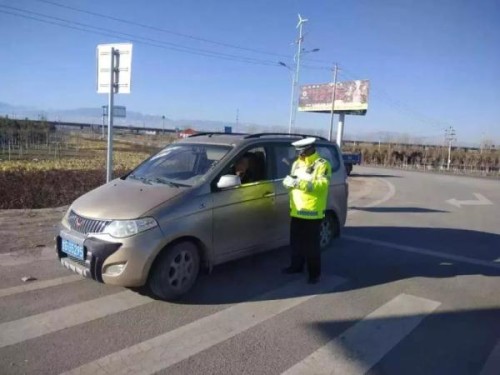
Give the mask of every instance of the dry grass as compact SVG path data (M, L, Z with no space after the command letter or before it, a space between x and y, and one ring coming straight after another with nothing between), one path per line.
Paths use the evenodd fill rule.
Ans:
M76 138L67 149L73 151L57 158L39 158L23 160L0 161L0 209L27 208L43 208L60 206L69 204L77 197L105 183L106 167L106 143L102 141ZM114 149L114 177L120 176L132 169L154 152L156 148L117 142Z

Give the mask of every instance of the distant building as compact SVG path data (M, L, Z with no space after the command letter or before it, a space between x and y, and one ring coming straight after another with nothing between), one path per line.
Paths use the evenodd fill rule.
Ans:
M180 138L186 138L197 133L196 131L190 128L189 128L180 132L179 135Z

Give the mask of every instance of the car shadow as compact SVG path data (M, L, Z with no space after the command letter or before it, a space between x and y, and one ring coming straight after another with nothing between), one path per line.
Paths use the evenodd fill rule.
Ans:
M395 227L350 227L345 230L346 238L335 240L331 246L322 253L322 272L324 283L329 281L328 275L340 276L348 280L334 290L338 292L363 288L416 277L433 278L445 278L464 275L500 276L500 263L496 263L500 257L500 235L491 233L459 229ZM213 267L211 274L201 273L193 289L174 303L195 305L231 304L255 300L290 298L289 293L269 297L267 293L295 281L306 284L307 274L285 275L281 273L281 268L288 265L288 247L283 247ZM296 296L323 293L332 293L333 289L326 288L321 292L315 285L310 288L297 292ZM142 294L151 295L146 288L135 289ZM480 263L468 262L467 259L476 259ZM385 242L394 246L385 246Z
M433 209L418 207L358 207L354 206L349 208L349 209L374 213L449 213L449 211Z
M393 175L387 174L380 174L376 173L374 174L366 173L368 174L358 173L351 173L349 177L354 177L373 178L402 178L402 176Z

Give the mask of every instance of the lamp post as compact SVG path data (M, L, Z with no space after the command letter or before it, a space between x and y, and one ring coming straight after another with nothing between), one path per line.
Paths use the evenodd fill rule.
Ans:
M299 64L300 58L298 58L296 53L294 57L294 61L296 61L296 67L295 72L292 67L281 61L278 62L278 65L286 68L290 72L292 80L291 94L290 107L289 128L288 133L290 134L292 131L292 127L294 126L297 106L294 105L295 99L296 94L295 93L299 75L300 68ZM301 54L305 54L317 52L321 49L318 48L310 50L301 49Z
M291 95L290 104L290 108L289 127L289 135L291 132L292 122L293 118L294 98L295 79L295 75L293 69L283 62L279 61L281 62L278 62L279 65L285 67L290 73L292 81Z

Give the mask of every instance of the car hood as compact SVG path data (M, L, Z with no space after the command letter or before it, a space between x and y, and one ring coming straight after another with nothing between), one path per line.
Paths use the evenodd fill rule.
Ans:
M157 206L183 193L190 188L182 187L174 187L163 184L146 184L140 181L116 179L83 195L73 202L71 209L81 216L97 219L108 220L114 219L119 220L134 219L140 217Z

